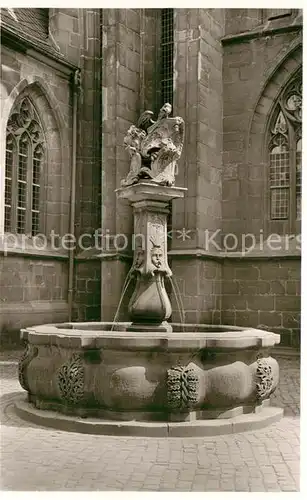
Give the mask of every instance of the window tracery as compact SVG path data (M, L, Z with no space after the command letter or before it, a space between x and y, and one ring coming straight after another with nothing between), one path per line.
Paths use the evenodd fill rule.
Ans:
M302 98L302 75L300 74L288 85L282 93L275 108L272 118L269 134L269 177L270 199L270 216L271 220L289 220L293 218L299 220L301 216L301 167L302 157L301 148Z
M6 232L11 232L34 235L39 232L40 207L41 175L44 163L45 149L45 142L43 130L38 116L30 100L26 97L19 102L13 109L9 117L7 125L6 148L5 185L5 215L4 228Z

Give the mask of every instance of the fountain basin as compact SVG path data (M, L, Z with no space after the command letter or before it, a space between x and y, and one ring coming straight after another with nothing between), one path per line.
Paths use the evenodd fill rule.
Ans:
M25 353L19 364L19 379L22 386L28 393L28 404L37 409L59 412L65 415L84 418L106 419L110 421L141 423L211 421L216 418L220 422L242 415L259 415L268 409L270 396L277 386L279 378L278 362L270 356L270 349L280 342L280 335L262 330L228 326L194 325L185 324L183 333L181 325L172 324L173 332L126 332L129 323L67 323L65 324L42 325L22 330L21 335L27 345Z

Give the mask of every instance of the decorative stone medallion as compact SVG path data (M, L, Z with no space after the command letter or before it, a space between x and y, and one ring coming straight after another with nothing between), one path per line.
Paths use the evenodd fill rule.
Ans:
M169 408L178 409L190 408L197 403L197 398L199 383L198 377L193 369L180 366L171 368L167 372L167 394L168 406Z
M263 399L269 396L272 390L273 386L273 380L272 369L268 361L264 358L258 358L257 361L256 379L257 379L256 385L257 397L259 399Z
M18 367L18 376L19 382L23 389L24 389L29 392L29 387L26 372L28 366L33 359L37 356L38 352L38 348L28 343L24 352L19 362Z
M82 359L80 355L75 353L70 359L70 360L63 364L58 371L57 378L58 387L60 392L61 398L66 402L74 405L79 403L83 399L84 395L85 373L83 364Z

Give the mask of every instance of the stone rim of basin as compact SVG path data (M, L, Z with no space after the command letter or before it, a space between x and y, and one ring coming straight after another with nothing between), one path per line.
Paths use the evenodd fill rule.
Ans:
M271 347L280 343L280 335L259 329L219 325L202 325L184 324L185 328L193 327L212 329L212 331L196 331L191 330L178 332L141 332L113 331L103 330L103 326L108 327L112 323L95 323L96 327L101 325L101 330L84 330L81 326L90 324L67 323L61 324L48 324L31 327L21 330L21 338L29 343L38 344L51 344L55 343L59 346L68 347L79 347L107 348L132 348L136 350L147 348L168 348L173 347L178 349L197 348L231 348L244 349L250 347ZM214 331L214 326L218 330L225 327L225 331ZM131 323L118 323L120 327Z

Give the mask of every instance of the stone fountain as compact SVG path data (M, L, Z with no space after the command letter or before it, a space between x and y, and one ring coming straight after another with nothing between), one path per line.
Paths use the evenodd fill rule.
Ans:
M130 155L130 171L116 193L119 198L129 200L133 208L135 241L140 240L135 248L133 262L128 278L135 278L135 288L129 303L130 323L72 323L36 326L22 330L21 334L27 345L25 353L19 364L19 381L27 393L27 401L21 399L16 402L16 410L22 416L35 422L67 430L91 433L158 436L187 436L220 434L248 430L261 427L280 419L283 413L281 409L270 407L270 396L277 386L279 377L278 363L270 355L270 351L280 340L280 336L266 331L239 327L185 324L182 332L182 325L168 323L172 311L164 280L171 277L167 256L167 219L169 202L184 196L185 189L174 186L178 160L182 151L184 135L184 123L181 117L170 117L172 107L166 103L161 109L156 121L152 120L153 112L145 111L136 124L130 127L125 138L125 145Z

